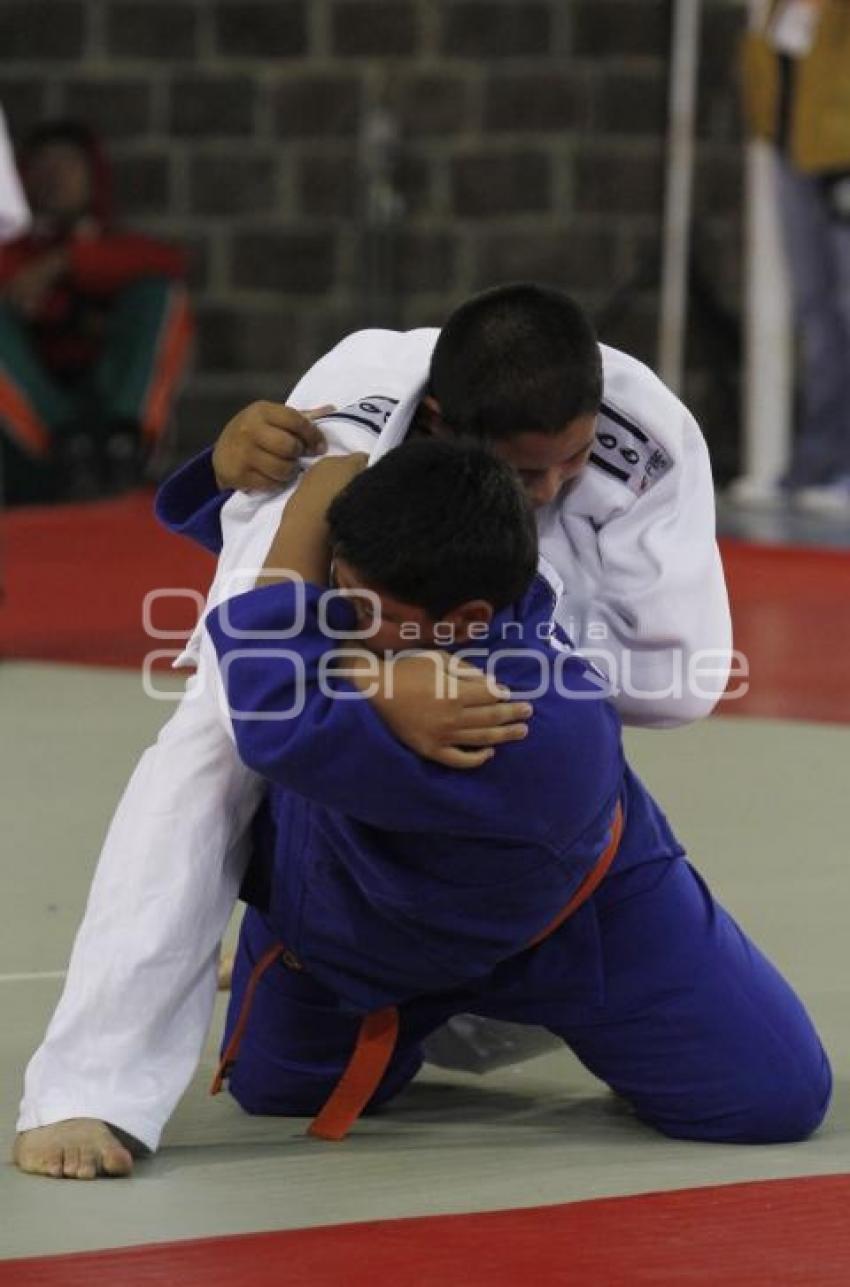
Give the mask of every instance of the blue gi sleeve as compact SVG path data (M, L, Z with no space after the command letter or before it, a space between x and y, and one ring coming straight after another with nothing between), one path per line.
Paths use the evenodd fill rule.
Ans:
M219 491L212 465L212 447L189 461L172 475L160 486L155 499L155 513L158 520L172 532L188 536L215 554L221 553L222 537L220 518L222 507L232 494L232 490Z
M361 693L350 683L334 675L331 666L334 652L345 648L345 639L330 639L319 625L319 606L323 591L314 586L283 583L236 595L207 614L207 628L216 650L237 748L243 762L266 779L367 824L385 829L432 830L438 817L443 831L469 824L468 795L450 817L451 772L421 759L395 739ZM354 613L347 601L332 596L328 605L327 623L340 634L355 631Z
M320 602L324 592L317 587L281 583L233 597L208 613L206 627L216 650L237 748L243 762L268 780L348 816L380 829L531 838L563 846L605 808L619 775L620 751L615 717L600 710L601 702L570 703L572 711L554 693L536 705L531 734L524 742L504 746L484 766L468 772L442 766L415 754L393 737L368 699L328 667L334 650L345 648L345 638L333 640L320 627ZM342 636L354 628L351 604L337 596L327 601L327 624Z

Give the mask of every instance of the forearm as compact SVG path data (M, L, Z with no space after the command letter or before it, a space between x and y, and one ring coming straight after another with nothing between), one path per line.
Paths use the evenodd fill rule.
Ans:
M329 581L331 554L329 533L324 513L305 513L303 506L297 505L297 494L285 511L256 583L257 588L273 585L300 577L305 583L326 587Z
M300 579L317 587L326 587L329 582L331 547L327 514L334 500L366 465L367 457L361 452L342 457L330 457L320 462L307 471L281 518L279 527L268 553L257 587L270 586L287 580Z

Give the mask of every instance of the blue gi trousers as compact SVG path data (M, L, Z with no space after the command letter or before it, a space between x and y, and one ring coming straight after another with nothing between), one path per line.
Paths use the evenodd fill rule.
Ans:
M370 1107L389 1101L414 1077L421 1064L420 1042L454 1013L473 1013L516 1022L542 1023L560 1036L586 1067L631 1104L638 1117L668 1136L705 1141L740 1143L788 1142L807 1137L824 1118L832 1087L828 1060L807 1013L787 983L718 904L685 858L653 862L608 877L592 900L598 920L604 978L602 998L552 1000L552 985L543 999L533 986L500 986L501 968L479 987L417 998L400 1006L401 1028L396 1052ZM245 1110L255 1114L313 1115L330 1095L352 1052L361 1020L341 1007L336 995L306 974L277 964L264 975L255 997L242 1047L230 1078L230 1091ZM253 965L276 938L262 914L249 907L242 924L224 1043L233 1028Z

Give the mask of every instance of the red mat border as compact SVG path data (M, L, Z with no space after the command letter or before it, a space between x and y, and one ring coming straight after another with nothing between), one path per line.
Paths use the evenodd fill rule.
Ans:
M594 1200L535 1208L369 1222L177 1242L0 1262L0 1284L16 1287L138 1287L179 1283L183 1287L261 1287L265 1284L308 1287L508 1287L532 1281L536 1287L640 1287L645 1283L682 1287L797 1287L845 1287L850 1280L850 1174L764 1181Z

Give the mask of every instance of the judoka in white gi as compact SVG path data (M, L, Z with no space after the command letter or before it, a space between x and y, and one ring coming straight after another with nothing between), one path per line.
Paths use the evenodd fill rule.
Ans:
M211 1018L220 943L237 896L246 860L246 831L263 786L236 758L226 714L219 707L208 641L198 627L180 661L198 665L181 703L135 771L110 827L70 964L65 990L41 1046L28 1066L18 1126L17 1163L28 1170L79 1178L130 1170L131 1156L102 1124L107 1122L151 1150L196 1068ZM613 699L626 722L661 729L708 715L727 683L731 645L728 601L715 536L713 490L707 447L692 415L646 366L619 351L601 346L605 388L599 418L566 424L563 433L543 434L530 418L496 446L518 469L537 508L542 553L566 584L556 615L570 637L609 677ZM367 331L349 336L307 372L287 400L293 408L334 407L318 423L330 452L366 451L375 461L416 426L451 432L451 406L441 404L428 380L438 330ZM249 586L263 562L294 483L275 493L255 491L214 499L213 465L208 452L166 485L159 511L170 525L214 542L220 521L223 547L209 597L211 605ZM534 326L549 327L551 309L575 307L556 291L520 285L488 291L452 314L439 343L453 382L477 387L481 400L528 351L543 355L552 338L534 338ZM247 481L256 487L258 459L279 478L292 471L269 459L303 453L304 419L260 403L230 422L216 455L220 483L246 480L222 475L223 461L244 460ZM480 316L491 318L489 350L480 368L451 372L454 344L461 353L466 326ZM268 420L281 426L270 439Z

